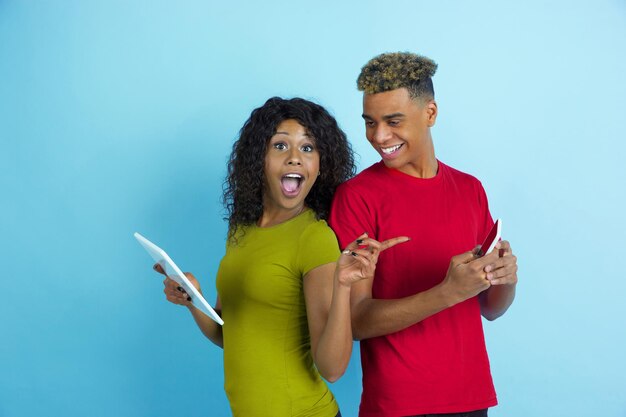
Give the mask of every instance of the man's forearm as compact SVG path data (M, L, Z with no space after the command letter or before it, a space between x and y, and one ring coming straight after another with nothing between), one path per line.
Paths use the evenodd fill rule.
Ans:
M516 285L514 284L509 284L505 285L494 285L479 295L481 309L481 313L486 319L491 321L497 319L505 313L512 303L515 297Z
M429 290L401 299L376 299L370 298L362 300L353 308L352 326L354 339L359 340L390 334L404 329L457 303L445 291L441 284Z

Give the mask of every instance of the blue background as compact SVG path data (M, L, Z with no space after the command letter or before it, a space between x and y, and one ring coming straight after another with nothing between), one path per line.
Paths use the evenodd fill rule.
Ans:
M201 336L187 311L164 301L161 280L151 269L150 260L131 235L137 230L164 247L183 269L196 273L210 302L215 302L214 276L224 249L225 227L220 199L226 160L237 132L251 111L271 96L303 96L325 105L337 118L358 151L360 169L379 159L364 138L360 95L354 83L362 64L380 52L409 50L429 56L440 64L434 79L440 114L433 133L438 158L481 179L488 193L493 215L504 219L504 234L520 259L518 298L506 316L484 326L500 403L491 416L626 416L625 303L624 246L626 70L626 3L622 0L496 2L492 1L305 2L268 0L262 2L142 1L0 1L0 254L3 272L0 308L0 416L227 416L230 411L223 391L222 352ZM355 416L360 396L360 367L357 351L345 376L332 386L346 417Z

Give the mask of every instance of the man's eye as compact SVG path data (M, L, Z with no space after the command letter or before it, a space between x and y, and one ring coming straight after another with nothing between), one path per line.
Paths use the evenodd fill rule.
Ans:
M279 142L274 144L273 147L278 150L284 150L286 149L286 145L283 143Z
M374 122L370 121L366 121L365 123L366 127L370 127L370 128L374 126Z
M399 123L399 121L395 120L391 120L387 123L391 126L397 126Z

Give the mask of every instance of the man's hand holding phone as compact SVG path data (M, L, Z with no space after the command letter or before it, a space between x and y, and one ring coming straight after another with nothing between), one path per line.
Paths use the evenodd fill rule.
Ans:
M496 244L495 249L499 250L499 258L495 261L485 267L486 277L492 286L505 284L512 285L516 284L518 280L517 275L517 257L512 252L511 246L508 241L502 240Z
M481 257L491 252L492 250L497 249L499 252L497 260L486 266L483 270L487 273L486 278L492 285L517 284L517 258L512 252L510 245L508 241L501 241L502 223L501 219L497 219L494 225L481 245L476 252L476 257Z

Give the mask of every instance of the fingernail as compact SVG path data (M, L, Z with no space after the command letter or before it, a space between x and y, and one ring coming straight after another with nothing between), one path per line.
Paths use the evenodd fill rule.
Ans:
M191 301L191 297L189 295L187 298L187 301Z
M357 239L356 242L359 246L360 245L363 243L363 239Z
M347 249L343 251L342 254L348 255L351 254L351 251Z
M356 257L359 255L355 252L351 252L351 255L355 257Z
M157 265L155 265L157 264L153 265L153 269L156 270L157 270Z
M178 291L183 292L183 288L179 286L177 288Z

